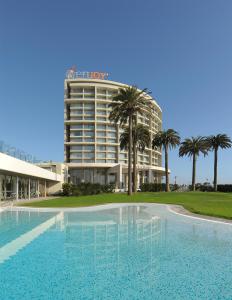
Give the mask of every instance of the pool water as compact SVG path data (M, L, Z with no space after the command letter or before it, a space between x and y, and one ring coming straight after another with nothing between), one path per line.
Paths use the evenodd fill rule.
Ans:
M51 211L47 212L31 211L3 211L0 215L0 300L54 299L58 300L87 299L163 299L179 299L183 300L198 299L203 300L232 299L232 229L231 225L195 219L175 214L164 205L126 205L110 207L93 211Z

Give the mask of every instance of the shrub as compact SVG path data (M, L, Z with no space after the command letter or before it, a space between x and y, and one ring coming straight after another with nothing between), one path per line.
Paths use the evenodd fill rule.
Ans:
M63 196L68 196L72 195L73 191L73 185L70 183L63 183L62 185L62 189L63 193L62 191Z
M232 192L232 184L219 184L217 187L217 188L219 192Z
M68 191L69 193L66 192L65 196L66 195L72 195L76 196L87 195L94 195L102 193L109 193L113 192L115 187L113 186L115 185L111 184L102 185L98 183L81 183L77 185L71 185L70 191L69 189ZM68 185L70 185L69 183Z
M158 192L165 191L165 184L163 183L145 183L141 184L140 188L142 192Z

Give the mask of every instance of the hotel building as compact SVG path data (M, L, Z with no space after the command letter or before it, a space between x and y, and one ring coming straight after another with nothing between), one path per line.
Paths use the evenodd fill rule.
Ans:
M88 182L104 184L114 183L118 190L127 188L127 166L128 152L120 149L120 135L122 131L119 124L111 123L109 119L110 109L107 105L112 102L112 97L118 93L119 88L124 88L128 85L104 79L106 74L94 72L92 73L76 72L72 71L67 76L64 83L65 94L64 99L64 159L69 171L69 180L74 184L78 184L82 182ZM141 183L148 182L161 182L161 178L164 174L164 170L162 167L162 155L159 149L153 150L151 145L143 152L138 152L138 187ZM144 110L143 115L137 115L137 122L142 124L148 128L151 136L151 141L155 133L162 129L162 113L161 109L155 100L151 96L146 95L153 105L153 111Z

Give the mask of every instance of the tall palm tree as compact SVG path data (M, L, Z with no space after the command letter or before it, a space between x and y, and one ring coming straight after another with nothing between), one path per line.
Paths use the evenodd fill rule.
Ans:
M139 125L134 125L132 130L133 148L133 192L137 192L137 151L143 152L147 146L147 149L150 145L150 133L148 127L143 126L142 124L137 124ZM120 146L121 150L125 149L126 150L128 149L129 143L129 128L125 127L123 132L120 137Z
M165 153L165 168L166 186L166 192L169 192L170 190L169 183L168 164L168 149L174 148L180 144L180 138L179 133L172 129L167 129L169 130L160 131L157 133L155 135L152 142L152 147L153 149L157 147L163 148Z
M144 109L148 109L151 104L150 100L144 94L149 94L147 89L140 90L135 86L129 86L124 88L120 88L117 95L112 98L112 102L108 105L112 109L109 116L110 121L118 122L122 125L128 123L129 125L129 140L128 163L128 195L132 194L132 164L132 145L133 141L132 132L133 118L135 118L138 113L143 114Z
M210 150L214 151L214 182L213 180L214 186L214 190L216 193L217 189L217 174L218 156L218 150L219 148L224 149L231 148L232 146L232 142L230 138L230 137L225 134L219 134L215 136L213 135L212 135L206 138L206 140L210 149Z
M199 137L196 137L186 138L181 144L179 151L179 156L181 157L186 156L193 157L192 177L192 190L195 191L196 177L196 161L198 157L200 154L201 152L205 157L208 153L209 147L205 137L197 136Z

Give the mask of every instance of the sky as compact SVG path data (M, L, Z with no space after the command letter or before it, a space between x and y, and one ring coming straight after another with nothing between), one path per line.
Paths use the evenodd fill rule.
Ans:
M140 88L148 88L163 110L163 129L173 128L178 131L183 139L187 137L223 133L232 136L232 11L232 0L148 0L144 1L130 0L101 0L97 1L59 0L0 0L0 105L1 109L0 126L0 139L38 157L43 160L63 161L63 122L64 80L66 69L75 64L79 71L101 71L110 73L109 79L129 84L135 84ZM176 176L177 183L191 183L191 158L179 158L177 149L170 152L171 183ZM219 183L232 183L232 150L219 151ZM213 156L211 152L206 158L200 157L197 163L197 182L212 181L213 173Z

